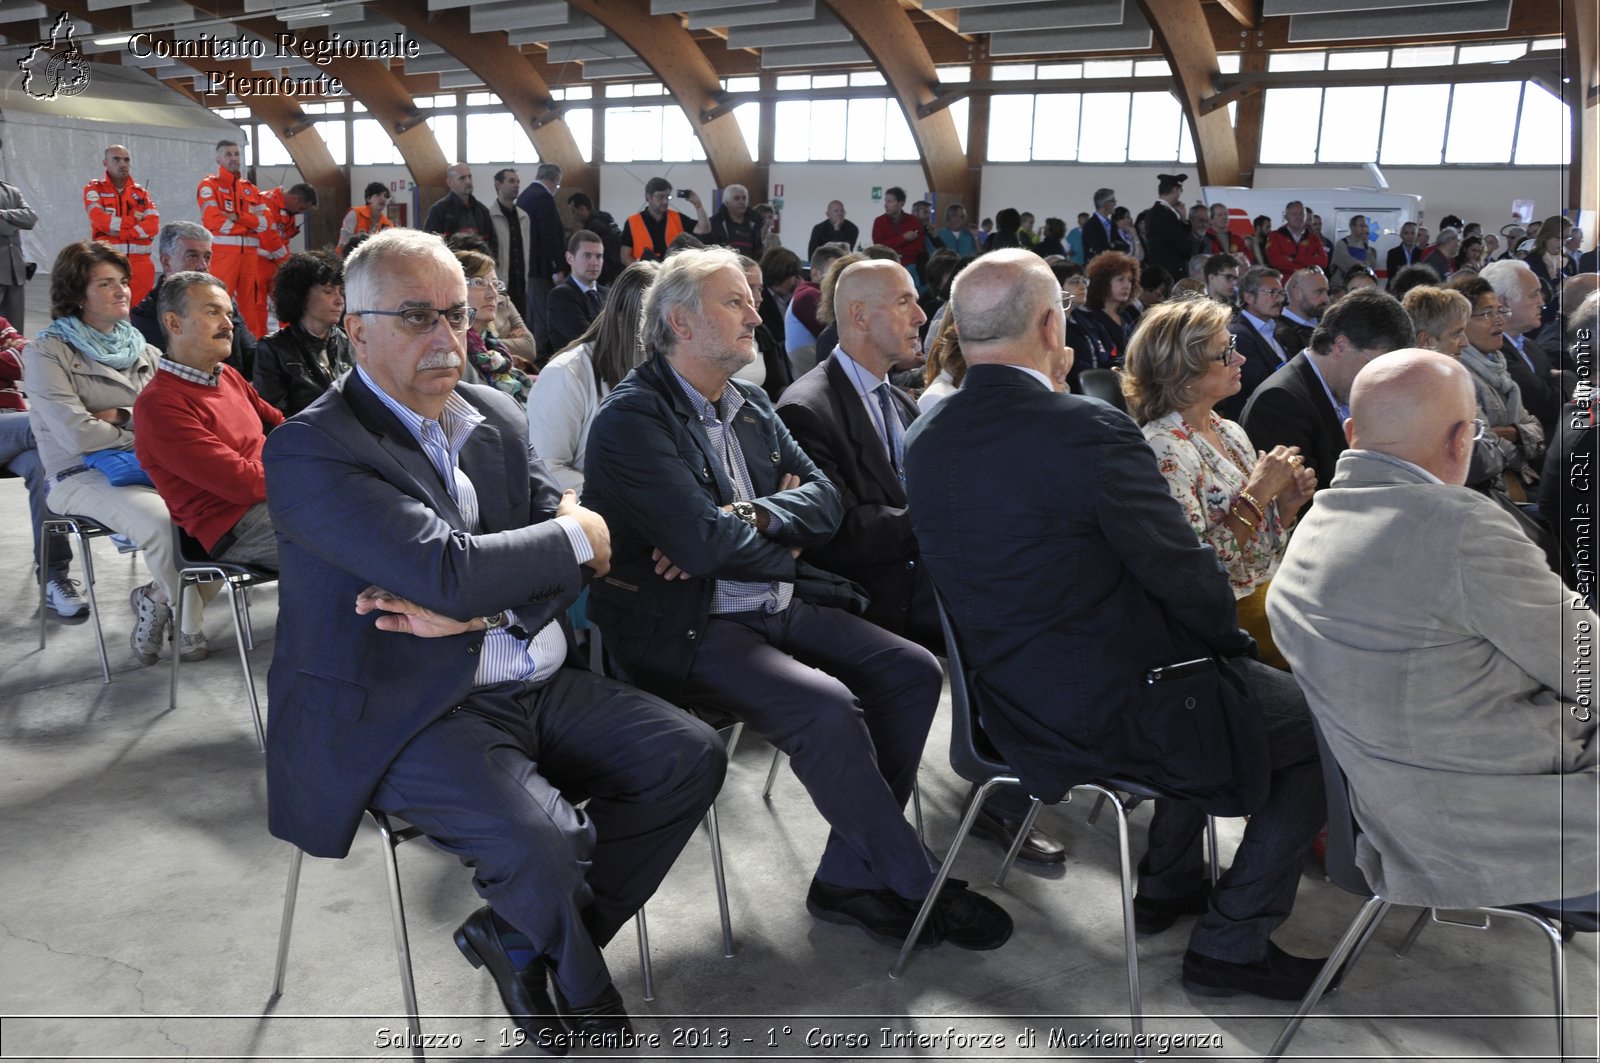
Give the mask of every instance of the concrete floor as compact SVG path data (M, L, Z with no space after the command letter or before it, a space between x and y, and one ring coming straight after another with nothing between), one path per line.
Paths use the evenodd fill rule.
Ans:
M208 612L213 659L184 667L179 708L167 709L167 667L140 668L128 647L128 590L147 579L142 566L101 540L93 546L114 682L102 686L88 623L47 616L48 648L41 652L22 482L0 480L0 603L0 766L0 1057L7 1059L398 1059L404 1023L378 842L368 829L345 861L307 860L286 990L275 1006L268 1002L289 849L265 830L264 782L225 609ZM1000 851L982 840L964 848L956 871L999 899L1017 919L1018 935L1001 950L977 954L944 947L916 955L901 980L886 977L893 954L856 931L813 921L803 898L825 828L786 769L769 803L760 799L771 750L752 735L738 749L719 803L736 941L735 956L723 959L705 833L695 836L648 910L657 990L653 1002L641 999L636 943L624 933L606 955L640 1033L662 1036L661 1056L719 1058L1129 1058L1129 1050L1091 1038L1128 1031L1113 818L1088 826L1085 801L1047 810L1041 822L1069 843L1070 862L1056 874L1013 873L1002 892L989 885ZM1555 1055L1547 949L1529 928L1497 925L1486 933L1432 927L1404 960L1393 955L1412 913L1393 914L1342 991L1325 1002L1291 1047L1296 1059L1536 1059ZM430 1059L539 1054L531 1048L501 1048L507 1022L490 978L464 963L449 933L478 903L464 868L422 842L399 851L424 1032L462 1041ZM1139 945L1148 1034L1197 1037L1202 1047L1168 1047L1167 1058L1259 1058L1281 1030L1291 1005L1191 997L1177 981L1187 922ZM1277 938L1290 952L1318 956L1330 950L1359 903L1308 869L1294 914ZM930 739L921 777L929 844L942 854L958 821L966 786L949 770L943 721ZM1596 940L1590 935L1568 947L1574 1058L1596 1059ZM278 609L270 588L256 595L254 665L262 693ZM880 1027L967 1039L883 1049ZM1091 1039L1051 1048L1052 1031ZM985 1035L1005 1035L1005 1048L973 1047ZM1149 812L1134 813L1136 854ZM1237 842L1237 820L1224 833L1224 854Z

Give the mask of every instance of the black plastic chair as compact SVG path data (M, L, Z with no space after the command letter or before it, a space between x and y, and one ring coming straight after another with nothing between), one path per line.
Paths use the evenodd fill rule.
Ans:
M235 637L259 748L265 753L263 722L248 652L253 646L247 594L250 587L277 581L277 572L246 565L212 560L202 545L173 523L173 529L180 580L172 627L173 645L169 699L169 708L177 709L178 674L181 661L180 644L183 615L184 588L190 583L199 584L221 581L229 600Z
M1127 413L1127 403L1121 387L1121 378L1115 370L1107 369L1085 369L1079 374L1078 385L1082 394L1102 400Z
M1307 1016L1326 993L1337 989L1361 955L1391 906L1408 903L1402 898L1381 896L1373 890L1355 859L1356 839L1362 833L1353 813L1347 778L1328 744L1319 724L1313 719L1323 773L1328 819L1325 869L1329 880L1348 892L1367 898L1267 1056L1268 1062L1279 1060ZM1490 916L1499 915L1531 923L1545 934L1551 945L1557 1031L1558 1059L1566 1057L1566 975L1561 912L1533 904L1469 908L1486 916L1483 924L1464 924L1476 929L1487 929ZM1431 915L1435 922L1454 923L1439 919L1436 910L1424 908L1396 954L1404 956Z
M984 734L968 689L968 676L958 638L941 598L936 593L936 606L946 646L952 699L950 760L956 773L977 786L928 895L889 974L892 979L900 976L979 812L988 796L999 787L1023 785ZM1142 1032L1142 997L1139 978L1133 899L1133 867L1130 850L1128 812L1147 799L1185 800L1181 795L1128 778L1109 777L1072 786L1066 799L1078 792L1097 794L1102 803L1109 803L1117 815L1124 940L1132 1033L1136 1040ZM994 883L1001 885L1043 803L1035 798ZM1213 840L1213 866L1215 862L1214 825L1208 816L1208 829Z
M89 545L89 540L114 534L113 530L87 517L79 515L60 515L47 512L41 523L40 550L38 559L39 616L40 626L39 649L44 651L46 644L46 587L48 579L47 554L49 537L53 534L71 535L76 543L77 553L84 576L83 583L89 611L89 621L95 633L96 643L104 684L111 683L107 653L94 589L95 581L92 552Z

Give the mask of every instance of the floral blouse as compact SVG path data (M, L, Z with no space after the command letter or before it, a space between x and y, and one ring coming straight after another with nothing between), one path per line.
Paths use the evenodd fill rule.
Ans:
M1270 579L1280 563L1287 540L1275 502L1267 504L1265 524L1243 545L1224 522L1235 499L1248 482L1248 475L1255 463L1255 453L1246 432L1236 423L1212 413L1210 426L1224 441L1224 452L1219 452L1189 426L1179 412L1174 411L1143 426L1143 433L1156 455L1162 475L1198 537L1216 550L1238 598L1244 598Z

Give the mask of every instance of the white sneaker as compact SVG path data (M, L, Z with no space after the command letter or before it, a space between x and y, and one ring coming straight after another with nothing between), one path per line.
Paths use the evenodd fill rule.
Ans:
M130 604L135 612L136 624L130 636L130 641L133 651L141 664L148 666L157 662L165 635L172 618L172 611L168 604L156 601L151 594L152 584L134 588L130 596Z
M204 660L209 656L209 646L207 637L203 631L194 633L180 633L174 629L170 634L178 640L177 651L181 661L188 663Z
M52 572L47 577L45 591L46 600L50 608L63 618L73 618L85 614L88 609L87 603L78 592L79 583L58 572Z

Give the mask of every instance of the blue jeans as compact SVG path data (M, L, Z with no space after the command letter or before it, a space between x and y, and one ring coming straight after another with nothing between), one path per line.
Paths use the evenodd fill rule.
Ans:
M39 558L41 529L46 509L47 483L27 414L20 411L0 411L0 467L24 479L27 487L34 546L33 555L35 568ZM51 535L48 543L47 564L51 572L63 576L67 573L72 556L69 539L61 535Z

